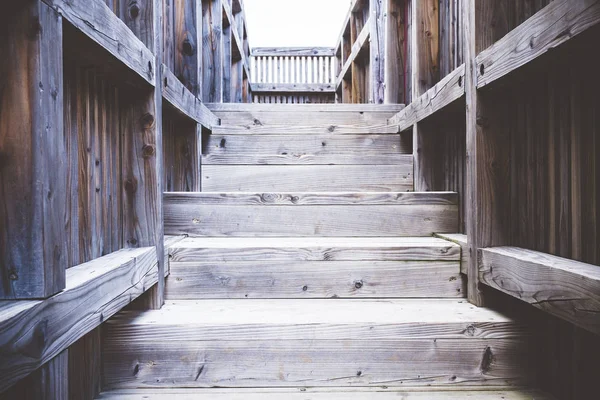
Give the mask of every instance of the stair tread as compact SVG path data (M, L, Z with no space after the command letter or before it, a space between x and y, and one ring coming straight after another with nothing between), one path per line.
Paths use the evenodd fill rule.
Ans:
M391 388L387 389L379 388L356 388L293 388L279 389L275 388L237 389L129 389L117 390L101 393L98 399L103 400L121 399L126 400L136 400L140 399L159 400L176 398L184 400L199 399L232 400L332 400L364 400L368 399L381 400L403 399L408 400L458 400L462 399L485 400L548 400L552 398L536 390L513 388L484 389L468 388L442 390L438 389L408 388L404 389Z
M391 324L435 324L458 323L510 323L514 321L505 314L485 308L475 307L465 300L447 299L396 299L390 300L341 299L224 299L212 300L196 300L167 301L161 310L123 313L110 323L133 325L266 325L308 325L315 324L338 325Z
M175 244L172 249L200 248L274 248L299 247L303 248L310 247L346 247L367 248L371 247L375 248L384 247L429 247L433 248L442 247L453 249L452 253L456 253L456 259L460 259L460 246L454 243L441 239L433 237L274 237L237 237L233 238L227 237L188 237Z

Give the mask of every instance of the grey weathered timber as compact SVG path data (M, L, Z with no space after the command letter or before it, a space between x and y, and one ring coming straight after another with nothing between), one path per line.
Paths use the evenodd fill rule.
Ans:
M68 164L62 161L69 145L64 137L62 17L54 10L39 1L33 1L19 7L16 11L1 18L0 51L10 55L2 64L0 75L0 182L0 284L0 299L21 299L46 298L64 289L68 255L67 240L64 223L70 211L67 206L67 184Z
M569 40L600 22L600 3L596 0L559 0L552 2L498 41L477 55L477 88L482 87L502 77L532 61Z
M370 30L369 76L369 84L370 90L368 102L374 104L383 104L385 99L385 41L385 25L384 8L385 10L384 0L369 0L369 4L370 18L368 23L371 25Z
M543 253L514 247L496 247L479 250L480 254L479 274L481 282L530 304L538 308L592 332L600 335L600 267Z
M277 389L277 388L257 389L171 389L167 388L159 389L123 389L105 392L100 395L99 400L137 400L141 399L160 400L168 400L174 398L185 400L279 400L283 398L293 400L363 400L367 398L375 400L395 400L402 398L413 400L461 400L465 399L480 400L529 400L533 399L542 400L551 400L550 396L538 391L508 387L492 390L488 389L480 390L472 388L466 388L458 391L453 389L430 389L425 391L417 389L403 389L382 387L372 388L355 387L351 388L300 388Z
M105 377L108 387L168 387L173 381L188 387L224 387L271 386L275 387L360 385L365 386L386 386L491 385L523 382L527 375L527 356L528 340L521 332L510 318L490 311L474 309L471 305L450 300L398 300L394 301L340 300L228 300L179 302L160 311L111 323L105 351ZM478 326L488 326L498 332L486 338L486 327L480 338L475 339L468 333L479 334ZM156 341L157 337L169 339Z
M202 2L203 49L202 64L203 83L202 84L202 100L205 102L216 102L218 103L223 101L223 51L222 0L208 0Z
M393 117L389 119L388 123L392 125L398 125L398 130L402 131L406 130L416 123L434 114L458 99L464 96L464 88L465 66L463 64L444 78L434 86Z
M387 191L395 192L412 190L413 186L412 171L412 164L408 163L402 165L394 166L386 165L366 167L359 165L346 166L330 165L304 165L282 166L253 165L235 166L207 165L203 167L202 176L202 188L206 191L259 191L263 192L292 191Z
M436 233L435 236L439 238L447 240L457 244L461 247L461 255L460 272L465 275L467 274L468 256L468 242L466 234L450 234Z
M325 92L334 93L335 91L334 83L252 83L251 86L253 92L277 92L275 93L286 92L295 93L318 92L327 93Z
M251 56L281 56L285 57L292 56L334 56L335 54L333 48L325 47L278 47L274 48L270 47L254 47L251 52Z
M406 158L412 156L408 154L357 155L353 154L305 155L297 154L278 155L244 154L227 154L223 155L213 154L202 156L202 165L244 165L248 164L263 165L400 165L407 162Z
M371 33L371 24L367 23L358 35L355 42L351 48L351 52L347 60L343 65L340 73L338 76L336 83L336 88L339 88L344 78L348 72L351 68L359 54L363 48L369 41Z
M366 126L357 126L352 124L346 125L338 125L334 124L322 125L267 125L253 124L255 125L235 126L228 125L214 126L212 132L214 134L259 134L263 135L267 134L274 135L301 134L299 135L314 134L325 134L329 135L344 134L393 134L397 133L397 128L392 125L385 124Z
M124 249L119 251L69 269L66 273L66 288L61 292L45 300L0 301L0 393L4 390L60 353L125 306L158 281L157 259L155 247Z
M219 119L213 113L209 111L199 98L195 97L163 63L162 70L163 96L168 102L185 115L210 130L213 126L219 125Z
M165 296L167 300L175 300L217 298L402 298L459 298L464 297L462 282L459 276L459 263L455 261L422 262L418 261L345 261L339 262L333 261L293 262L285 261L273 262L265 259L264 261L228 262L216 262L204 261L179 263L173 262Z
M174 27L175 61L172 71L189 91L195 96L201 96L200 86L199 82L202 78L200 65L202 49L202 33L201 20L201 1L193 0L175 0Z
M355 261L359 260L370 261L437 261L444 260L451 261L460 259L460 246L444 240L429 237L415 238L393 238L389 237L375 238L290 237L283 238L186 238L174 245L170 251L172 262L193 262L202 258L215 261L251 261L256 260L287 261Z
M153 52L133 33L131 29L112 12L102 0L42 0L87 36L109 52L125 65L153 86L155 82L156 64Z
M333 113L331 114L352 112L355 113L392 113L392 115L400 111L405 106L402 104L386 104L382 105L368 104L296 104L292 105L278 104L260 104L250 103L244 104L206 103L207 107L214 113L225 112L236 112L240 114L251 112L284 112L286 111L320 113ZM284 114L279 114L280 119Z
M317 135L212 135L208 136L207 142L204 148L204 155L226 155L230 156L247 155L276 155L300 157L305 156L326 156L339 157L339 154L359 154L363 156L410 153L407 145L402 143L400 136L387 134L379 135ZM409 166L411 160L403 159L401 165ZM367 170L362 173L369 173Z
M369 237L394 236L428 236L436 232L455 232L458 226L458 204L429 204L425 198L415 204L402 204L401 199L396 205L392 202L384 204L362 204L358 195L354 204L336 204L335 193L319 198L318 193L313 196L317 201L312 204L295 204L293 199L301 197L291 196L292 202L285 204L269 202L270 194L263 195L267 201L247 203L241 196L236 204L224 203L202 204L201 194L190 194L179 193L165 195L165 230L167 234L186 234L211 237L226 236L252 237L319 236ZM255 196L251 200L263 197Z

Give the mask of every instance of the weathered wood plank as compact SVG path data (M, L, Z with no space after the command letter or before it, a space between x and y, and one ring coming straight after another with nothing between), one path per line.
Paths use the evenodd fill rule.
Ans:
M312 155L260 155L246 154L220 155L210 154L202 157L202 165L245 165L249 164L260 165L400 165L407 162L406 157L412 157L408 154L359 155L348 154Z
M362 400L366 398L377 400L395 400L402 398L413 400L460 400L464 399L481 400L533 400L549 400L553 398L538 391L512 388L476 390L472 388L466 388L462 390L448 389L428 389L424 390L412 389L384 388L369 388L356 387L348 388L302 388L279 389L275 388L263 389L167 389L122 389L102 393L98 399L103 400L139 400L143 399L158 400L168 400L174 398L185 400L202 400L206 399L217 400L278 400L283 398L293 400Z
M389 119L388 123L392 125L398 125L398 130L403 131L409 128L418 122L434 114L463 96L464 90L465 64L464 64L445 77L433 87L393 117Z
M334 262L330 261L312 262L287 262L256 261L252 262L217 263L207 262L171 263L171 274L167 284L166 298L172 300L219 298L378 298L424 297L447 298L463 297L462 283L459 274L459 262Z
M32 301L0 301L0 393L7 388L53 358L103 322L137 297L158 280L156 250L154 246L147 248L125 249L66 270L66 289L46 300Z
M346 113L350 112L359 113L391 113L392 115L400 111L405 106L402 104L385 104L381 105L369 104L297 104L293 105L275 104L258 104L254 103L242 104L210 103L206 103L207 107L214 113L227 112L250 113L253 112L279 112L280 117L284 115L280 112L288 112L294 110L299 112L322 113L330 113L333 117L337 113Z
M253 92L269 92L282 93L282 92L289 93L305 93L309 92L330 93L335 93L335 86L331 83L252 83L251 86Z
M371 32L371 24L367 23L362 29L356 38L355 42L352 46L350 55L344 64L336 82L336 88L338 88L351 67L355 62L359 54L365 45L369 43Z
M202 18L196 13L201 14L201 3L194 0L175 0L174 14L174 39L176 52L175 55L175 62L172 70L187 89L195 96L201 96L199 81L202 77L199 62L200 61L199 54L202 50L201 35L197 31L197 23ZM203 30L200 26L198 29Z
M174 205L180 204L211 205L287 205L291 206L302 205L440 205L451 206L458 205L458 194L451 192L409 192L387 193L383 192L371 193L365 192L331 193L323 192L313 193L299 192L277 193L221 193L199 192L193 193L182 192L178 193L164 193L164 202ZM442 238L465 236L466 235L453 234L455 235L446 235Z
M477 57L477 87L479 88L499 79L513 71L532 61L600 22L600 3L595 0L557 0L552 2L487 49L483 50Z
M163 96L168 102L185 115L207 128L210 129L214 126L219 125L219 119L210 111L206 107L202 102L189 91L165 65L162 65L163 81Z
M156 67L154 53L139 39L135 35L129 27L115 15L102 0L42 0L83 33L110 53L150 84L154 86Z
M413 100L424 94L438 82L440 78L439 41L439 0L422 0L413 5L412 9L413 17L413 63Z
M398 134L396 126L384 124L367 126L345 125L327 124L329 125L263 125L257 124L240 126L238 125L228 125L214 126L212 130L212 134L237 134L276 135L301 134L305 135L310 134L326 134L330 135L341 134Z
M385 48L386 44L385 33L385 24L387 8L384 4L384 0L369 0L369 9L370 15L368 24L370 24L370 51L368 60L369 64L367 77L369 90L368 99L368 103L379 104L383 104L385 99L385 65L386 61Z
M460 260L460 247L451 242L434 238L352 238L308 237L303 238L188 238L177 243L170 252L172 262L192 262L202 258L217 261L251 261L256 260L287 261L356 261L360 260L371 261L411 261Z
M266 56L280 56L284 57L307 56L327 57L331 57L335 55L335 49L328 47L254 47L251 52L251 56L255 56L259 57Z
M203 30L203 42L202 47L203 51L202 62L202 88L203 92L202 99L205 102L215 102L219 103L223 101L223 66L222 62L223 58L222 17L222 0L208 0L202 2Z
M360 386L429 386L469 384L474 385L518 384L526 381L528 341L516 339L488 339L484 341L456 339L392 339L379 341L355 339L337 340L294 340L194 341L146 341L138 335L135 339L125 341L107 340L105 377L108 387L156 387L172 385L173 381L188 387L239 387L258 386L285 387L302 385L321 386L355 385ZM493 355L493 362L488 361Z
M204 155L227 155L231 156L244 155L278 155L299 157L309 155L315 156L328 155L350 154L355 153L363 156L407 153L411 151L402 143L399 135L341 135L332 137L331 135L212 135L208 137L204 150Z
M15 12L2 17L0 23L0 52L11 55L0 63L0 170L0 275L0 299L46 298L62 290L65 285L65 272L69 250L67 246L68 236L64 226L69 213L67 191L69 167L68 162L62 162L69 146L68 140L64 138L62 16L37 0L20 6Z
M481 282L494 288L500 290L549 313L597 334L600 333L600 267L543 253L514 247L497 247L480 250L480 256L479 273Z
M202 176L202 188L206 191L349 191L409 191L413 189L412 170L412 164L394 166L373 166L367 169L362 166L338 166L334 165L320 166L316 165L272 166L223 166L207 165L203 167Z
M468 245L467 236L464 234L447 234L437 233L433 236L450 241L461 246L461 255L460 272L466 275L468 266Z
M99 326L83 336L77 341L69 347L69 369L68 373L69 383L69 399L95 399L99 394L101 390L102 356L102 328Z
M311 206L297 205L292 207L283 205L234 206L226 205L197 205L192 199L185 204L165 202L165 231L169 234L185 234L212 237L224 236L245 237L320 236L369 237L428 236L435 232L455 232L458 225L458 207L442 205L343 205Z

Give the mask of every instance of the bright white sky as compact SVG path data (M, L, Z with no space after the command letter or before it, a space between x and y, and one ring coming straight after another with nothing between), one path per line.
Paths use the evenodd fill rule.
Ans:
M246 14L250 47L257 47L335 47L342 28L343 23L349 9L351 0L243 0Z

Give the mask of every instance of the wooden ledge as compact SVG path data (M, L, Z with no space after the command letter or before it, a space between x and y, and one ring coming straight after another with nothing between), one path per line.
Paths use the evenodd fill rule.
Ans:
M220 120L196 97L189 91L169 69L166 65L162 64L163 88L163 98L169 102L175 108L188 117L205 127L209 129L220 124Z
M391 125L397 125L400 132L406 130L411 127L416 123L437 112L450 104L456 100L464 96L465 92L464 88L465 64L462 64L425 93L387 121Z
M252 83L251 86L253 92L275 92L279 93L283 92L306 93L335 93L335 89L334 84L326 83Z
M454 243L461 246L461 255L460 272L465 275L467 274L468 258L469 253L467 235L465 234L442 234L436 233L434 236L438 238L446 240Z
M478 250L479 270L479 278L482 283L494 288L528 303L542 310L574 324L594 333L600 334L600 267L539 252L515 247L497 247Z
M79 30L110 53L130 69L134 71L151 85L155 85L155 56L135 35L108 7L102 0L43 0L46 4L54 9Z
M476 58L477 66L477 87L481 88L499 79L522 66L532 61L600 22L600 2L593 0L557 0L552 2L487 49L481 52Z

